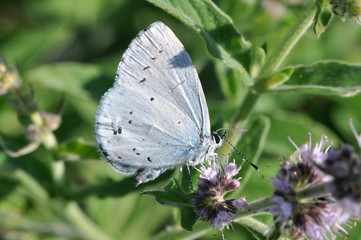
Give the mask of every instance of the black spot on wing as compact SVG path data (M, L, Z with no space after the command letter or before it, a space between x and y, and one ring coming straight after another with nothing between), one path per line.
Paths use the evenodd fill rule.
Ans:
M133 122L130 120L127 122L130 124Z
M147 161L150 162L151 162L153 161L149 158L151 157L147 157Z
M142 83L146 81L146 78L143 78L143 79L138 82L141 83Z
M151 68L149 67L151 66L147 66L142 69L144 70Z
M150 101L153 101L154 99L154 97L152 97L151 96Z

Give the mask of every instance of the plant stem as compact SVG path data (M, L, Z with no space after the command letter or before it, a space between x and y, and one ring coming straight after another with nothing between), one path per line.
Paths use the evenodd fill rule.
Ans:
M236 114L235 115L230 128L237 129L244 128L246 125L260 96L264 92L268 82L283 62L286 57L290 52L295 45L312 23L313 20L316 13L316 7L313 3L304 13L291 29L276 49L271 56L266 62L255 81L255 85L252 87L250 87ZM241 132L237 131L232 131L228 134L227 139L234 144L238 143L241 136ZM225 153L229 151L224 144L218 151L221 154Z
M268 212L269 207L272 205L271 197L265 197L267 198L258 199L248 203L248 211L241 212L236 215L239 217L244 217L246 216L253 215L264 212Z
M75 202L70 202L67 206L64 211L65 215L70 223L72 223L74 227L82 233L85 239L97 239L110 240L111 238L86 216L80 208Z
M331 181L332 182L319 183L321 184L313 185L311 186L301 190L298 192L297 193L297 197L301 199L309 199L321 197L326 195L330 193L329 189L333 186L333 182Z
M298 41L304 34L305 32L311 25L316 13L316 5L312 4L303 14L291 29L276 49L271 56L266 62L256 80L256 84L258 88L254 89L263 91L265 85L272 76L278 69L283 62L286 57Z

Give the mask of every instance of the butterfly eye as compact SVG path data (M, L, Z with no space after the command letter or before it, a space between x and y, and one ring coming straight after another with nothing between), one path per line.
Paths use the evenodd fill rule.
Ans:
M216 143L217 144L219 144L221 140L219 135L216 133L214 133L213 136Z

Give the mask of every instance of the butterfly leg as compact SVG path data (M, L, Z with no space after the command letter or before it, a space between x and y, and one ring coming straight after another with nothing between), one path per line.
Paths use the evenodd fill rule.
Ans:
M188 162L186 165L188 174L189 175L190 187L191 191L194 191L193 186L193 184L190 170Z

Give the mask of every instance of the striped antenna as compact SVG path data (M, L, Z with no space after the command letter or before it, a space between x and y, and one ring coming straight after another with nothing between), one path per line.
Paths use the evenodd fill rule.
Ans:
M260 171L258 167L254 164L252 163L237 149L225 138L226 133L224 133L222 137L224 141L225 140L239 155L243 158L243 160L247 161L250 165L258 171ZM235 130L239 130L237 129L232 129ZM241 128L240 130L242 130Z

